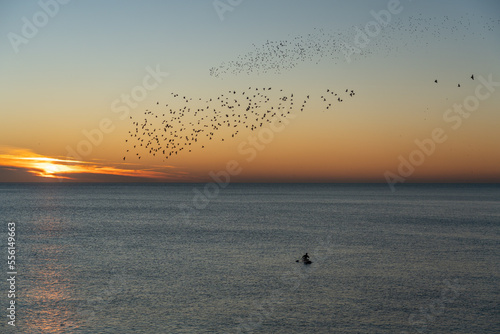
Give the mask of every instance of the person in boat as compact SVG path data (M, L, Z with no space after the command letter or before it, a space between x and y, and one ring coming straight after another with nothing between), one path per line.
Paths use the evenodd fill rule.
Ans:
M309 260L309 256L307 252L306 254L302 256L302 262L308 262Z

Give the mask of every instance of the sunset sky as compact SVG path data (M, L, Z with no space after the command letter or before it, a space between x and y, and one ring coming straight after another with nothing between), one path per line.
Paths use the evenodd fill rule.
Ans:
M500 3L496 0L410 1L263 0L149 1L40 1L0 1L0 88L1 92L0 151L0 182L136 181L203 182L211 180L211 175L235 167L230 181L245 182L382 182L398 180L408 182L500 182ZM291 115L277 128L268 123L254 130L243 127L235 137L222 128L213 141L203 133L195 146L168 157L149 154L147 149L132 151L129 131L135 131L134 121L142 121L147 110L161 116L154 125L160 130L162 116L169 108L182 109L186 104L171 93L192 98L190 105L194 110L230 91L245 92L250 87L272 87L266 107L278 108L281 96L293 94L298 103L310 97L303 111L295 103ZM328 91L342 93L342 102L333 101L329 110L321 97ZM196 124L201 116L189 111L183 120ZM282 43L282 53L268 53L269 46ZM245 109L233 109L236 115L244 113Z

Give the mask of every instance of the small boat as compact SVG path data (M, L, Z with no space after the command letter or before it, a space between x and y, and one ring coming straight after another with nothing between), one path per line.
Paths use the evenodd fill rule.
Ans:
M305 264L306 265L312 264L312 261L308 260L310 259L305 260L301 259L302 260L296 260L296 262Z

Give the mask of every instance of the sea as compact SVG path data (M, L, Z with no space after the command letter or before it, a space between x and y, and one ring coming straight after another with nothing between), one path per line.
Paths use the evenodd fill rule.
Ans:
M402 184L393 191L385 184L160 184L156 183L100 184L44 183L32 184L0 183L0 269L1 333L399 333L500 333L500 184ZM310 256L312 264L297 262L305 252Z

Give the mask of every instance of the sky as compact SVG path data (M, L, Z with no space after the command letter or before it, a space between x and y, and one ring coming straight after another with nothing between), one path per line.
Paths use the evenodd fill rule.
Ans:
M74 0L4 1L0 1L0 182L207 182L225 179L237 182L387 182L390 186L406 182L500 182L500 3L495 0L416 1L254 0L146 1L80 1Z

